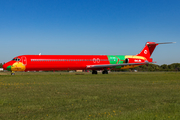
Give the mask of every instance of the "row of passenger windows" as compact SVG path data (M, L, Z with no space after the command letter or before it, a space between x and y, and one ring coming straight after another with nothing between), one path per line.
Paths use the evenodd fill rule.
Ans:
M115 61L112 59L113 60L101 59L31 59L31 61L45 61L43 62L48 61Z

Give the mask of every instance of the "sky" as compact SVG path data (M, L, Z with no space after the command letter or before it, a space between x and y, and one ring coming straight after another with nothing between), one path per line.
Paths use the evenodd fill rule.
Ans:
M180 47L180 1L178 0L0 0L0 64L9 61L16 56L23 55L37 55L40 53L43 55L114 55L137 55L142 49L147 41L158 42L176 42L176 44L158 45L152 55L153 60L157 62L156 64L160 65L165 64L180 63L180 53L179 55Z

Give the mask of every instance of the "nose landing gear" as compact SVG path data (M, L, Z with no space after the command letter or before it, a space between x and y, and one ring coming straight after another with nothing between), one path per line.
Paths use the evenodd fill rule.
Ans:
M13 71L12 70L11 75L15 75L15 72Z

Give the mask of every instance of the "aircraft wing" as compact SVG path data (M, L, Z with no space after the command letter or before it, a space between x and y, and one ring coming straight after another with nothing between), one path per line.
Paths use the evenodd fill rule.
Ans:
M142 62L140 63L130 63L116 64L109 64L95 65L87 65L86 69L87 67L87 69L98 68L110 68L120 66L134 65L140 65L152 63L154 62Z

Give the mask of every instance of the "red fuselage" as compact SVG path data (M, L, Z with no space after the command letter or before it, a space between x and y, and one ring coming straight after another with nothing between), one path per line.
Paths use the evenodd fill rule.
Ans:
M108 59L106 55L29 55L31 56L26 56L27 60L26 71L39 70L47 71L48 70L85 70L87 65L102 64L109 64L109 63Z
M43 70L41 71L58 70L85 70L87 69L87 65L93 65L110 64L109 60L108 59L107 55L24 55L16 57L15 56L14 60L8 62L3 66L5 70L8 66L9 66L13 64L13 63L20 62L24 64L25 66L25 70L15 70L18 71L38 71ZM20 60L15 60L18 59Z

